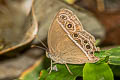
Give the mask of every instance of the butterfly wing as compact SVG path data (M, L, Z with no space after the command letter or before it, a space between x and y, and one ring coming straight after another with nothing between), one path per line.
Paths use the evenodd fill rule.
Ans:
M61 9L57 14L48 32L48 42L49 52L48 56L54 61L58 63L65 63L76 64L80 64L88 62L95 62L99 60L98 58L94 56L94 52L98 50L97 49L95 45L94 46L95 41L94 37L86 31L83 28L77 17L69 10L67 9Z

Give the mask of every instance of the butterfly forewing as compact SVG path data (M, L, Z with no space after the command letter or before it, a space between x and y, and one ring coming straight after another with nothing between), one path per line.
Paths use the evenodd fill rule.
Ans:
M95 62L99 60L98 58L94 56L94 52L97 50L95 44L94 46L95 41L94 37L90 34L84 30L79 20L78 19L70 10L66 9L61 9L57 14L54 19L52 24L48 32L48 41L49 53L49 57L54 61L58 63L65 63L76 64L80 64L88 62Z

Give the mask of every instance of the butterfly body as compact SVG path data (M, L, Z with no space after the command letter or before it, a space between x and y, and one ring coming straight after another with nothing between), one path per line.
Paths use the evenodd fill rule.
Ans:
M99 58L95 57L94 54L95 51L98 51L98 49L95 45L95 38L89 33L83 29L82 25L76 16L76 15L73 14L72 11L71 11L67 9L61 9L57 14L48 32L48 46L49 50L47 54L47 56L57 63L66 64L64 63L73 64L82 64L88 62L93 63L99 60Z

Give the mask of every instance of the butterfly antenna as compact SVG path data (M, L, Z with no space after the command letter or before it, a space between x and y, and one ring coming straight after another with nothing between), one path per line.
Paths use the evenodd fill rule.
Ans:
M39 39L37 35L36 38L39 42L40 40L40 42L47 50L47 46L42 42L43 41Z
M31 48L36 48L34 47L42 49L46 51L46 48L41 47L36 45L32 45Z

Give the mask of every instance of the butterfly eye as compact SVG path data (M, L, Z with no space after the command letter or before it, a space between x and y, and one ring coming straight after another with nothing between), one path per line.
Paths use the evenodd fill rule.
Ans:
M67 24L68 29L69 28L72 28L72 24Z
M86 48L89 49L90 49L90 45L86 45Z

